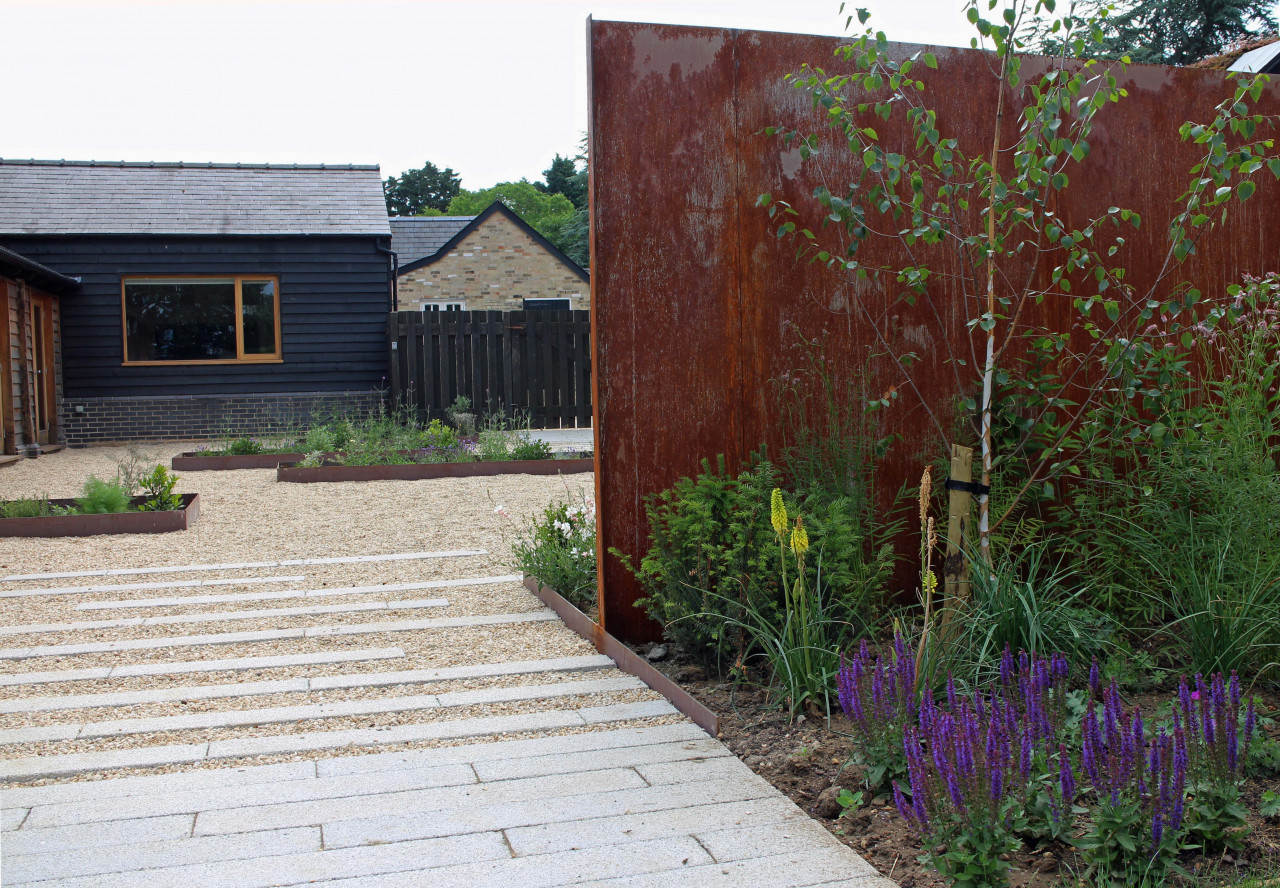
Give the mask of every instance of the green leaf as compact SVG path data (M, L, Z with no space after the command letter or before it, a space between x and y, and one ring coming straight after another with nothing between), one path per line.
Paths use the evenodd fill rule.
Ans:
M925 53L923 56L923 61L928 68L935 69L937 68L937 61L935 55L931 53Z
M1255 183L1247 180L1240 183L1237 187L1237 194L1241 202L1250 198L1254 193L1256 189Z

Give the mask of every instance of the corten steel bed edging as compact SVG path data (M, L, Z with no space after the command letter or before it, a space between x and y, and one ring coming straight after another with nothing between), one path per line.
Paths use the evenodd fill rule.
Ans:
M257 469L276 469L282 463L296 463L304 459L307 454L301 453L248 454L232 454L212 455L204 454L198 451L187 451L171 458L171 468L176 471L187 471Z
M183 505L180 509L151 512L131 512L0 519L0 537L38 537L43 538L176 532L188 529L199 516L199 494L181 494ZM75 499L52 499L51 504L61 506L75 506ZM131 505L136 506L146 501L147 497L139 496L131 498Z
M360 466L320 466L306 467L282 464L277 467L277 482L293 483L357 482L368 481L403 480L410 481L446 478L486 477L508 474L547 475L593 473L595 466L594 459L545 459L541 460L516 460L464 463L389 464Z
M694 698L690 694L613 636L553 589L542 584L534 577L526 575L523 584L558 615L568 628L593 644L597 650L613 659L620 670L638 678L653 690L661 694L679 710L714 738L718 737L718 716Z

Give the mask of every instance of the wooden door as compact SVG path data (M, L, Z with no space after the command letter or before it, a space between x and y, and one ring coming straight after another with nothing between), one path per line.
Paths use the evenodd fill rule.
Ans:
M31 298L31 349L33 374L32 389L36 441L40 444L56 443L57 425L56 374L54 361L53 334L53 303L51 297L33 294Z

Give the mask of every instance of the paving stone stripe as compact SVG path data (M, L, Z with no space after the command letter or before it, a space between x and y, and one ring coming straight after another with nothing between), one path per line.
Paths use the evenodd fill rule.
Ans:
M0 686L31 684L50 684L98 679L227 671L250 671L262 669L292 667L403 658L405 654L401 648L374 648L370 649L271 656L140 664L86 669L43 671L0 675Z
M809 818L786 799L756 799L748 801L705 805L636 814L617 814L587 819L509 828L504 833L516 857L556 853L580 848L613 846L715 830L784 824Z
M405 725L379 729L356 729L161 746L71 754L20 757L0 761L0 780L17 782L134 767L153 767L263 755L301 753L354 746L374 746L433 740L452 740L510 733L558 729L674 715L679 713L664 700L660 701L564 710L555 709L519 715L484 717Z
M503 575L410 583L339 587L328 587L300 590L276 590L265 592L219 595L183 596L163 598L103 601L82 603L76 606L76 610L93 610L180 606L211 603L226 603L337 596L387 592L466 587L522 581L522 575Z
M90 793L70 793L57 798L38 792L43 787L11 790L33 804L36 816L19 835L6 839L6 849L21 853L31 849L34 835L44 844L56 836L51 830L112 818L136 819L304 801L332 800L423 788L476 784L475 763L446 762L429 767L323 777L297 770L305 763L289 763L294 767L271 766L273 781L265 773L250 783L180 781L158 782L158 778L135 778L135 791L103 797ZM508 778L513 780L632 767L626 755L640 753L638 761L702 761L705 753L678 742L615 750L602 750L594 756L573 757L568 766L544 773L540 769L523 774L517 767ZM490 828L511 828L513 822L497 819Z
M468 679L607 668L614 663L606 655L587 656L393 672L334 675L215 685L195 685L152 690L89 694L40 696L0 701L0 714L88 708L105 708L187 700L219 699L280 693L305 693L315 691L352 688L372 688Z
M7 856L11 847L34 853L58 849L76 849L82 852L102 847L189 838L194 827L195 813L169 816L137 819L117 818L107 821L72 824L55 828L20 830L15 834L4 837L4 851Z
M667 772L669 779L660 784L646 782L633 767L619 767L531 777L428 790L412 790L351 798L292 802L204 812L197 818L194 835L253 831L319 823L326 828L326 847L361 845L371 841L399 841L565 820L579 820L618 812L619 791L629 790L640 807L632 809L630 795L624 809L636 813L646 810L646 806L673 807L663 798L689 783L704 791L716 786L733 787L729 797L734 801L769 795L773 787L741 765L741 779L732 782L700 779L703 762L687 761ZM42 810L36 806L27 819L33 826L41 823ZM524 822L510 819L509 809L528 819ZM542 805L542 810L520 807L526 805Z
M151 589L190 588L248 585L271 583L298 582L306 579L305 575L290 575L284 576L176 581L88 586L38 588L0 591L0 598L15 598L98 593L108 593L124 591L139 591Z
M873 876L851 875L849 871L862 861L852 851L838 844L833 837L828 836L829 844L811 846L802 854L777 854L700 866L679 867L652 873L600 879L594 878L578 881L579 888L744 888L767 885L771 888L897 888L894 883L877 874ZM372 884L361 885L352 879L345 882L315 883L318 888L379 888ZM399 888L416 888L415 883L402 882Z
M209 787L187 784L195 788L155 795L135 795L50 806L36 806L38 817L16 836L6 838L7 848L30 849L27 834L37 835L41 842L48 842L58 829L76 828L88 823L125 819L141 822L147 819L185 814L206 816L218 811L259 807L264 805L358 798L395 792L417 791L435 788L474 786L478 782L472 769L467 764L452 764L404 773L386 773L372 779L350 776L319 779L286 779L274 784L228 785Z
M92 855L69 855L62 851L24 854L6 847L4 861L5 883L9 884L115 873L145 873L158 868L239 860L320 851L322 846L321 831L318 827L304 827L253 834L242 837L212 837L190 838L114 847L107 853Z
M356 775L373 775L387 771L403 773L461 764L478 768L491 761L508 762L557 760L572 764L580 754L617 752L645 757L647 747L668 747L702 755L703 743L712 742L702 730L689 723L672 724L516 740L502 740L472 745L343 756L318 760L250 766L240 768L122 777L99 781L8 787L3 790L3 805L8 806L58 805L126 796L155 797L189 790L280 783L288 781ZM527 776L541 776L541 772L535 768Z
M366 601L318 606L211 612L151 617L136 617L67 623L0 626L0 635L44 634L48 633L82 631L103 628L119 628L206 622L217 622L299 616L311 616L332 614L400 610L410 610L448 607L449 599L422 599L418 600L396 600Z
M630 676L615 678L457 692L435 695L410 695L241 710L229 710L73 724L61 724L0 730L0 745L62 741L191 730L232 728L437 709L626 691L644 688L643 682Z
M444 618L432 620L390 622L269 630L119 641L0 649L0 660L14 660L50 656L70 656L78 654L246 643L297 638L309 638L467 627L559 620L553 611L543 610L526 613Z
M512 860L508 849L500 833L483 833L388 846L371 846L359 849L348 849L340 854L324 851L150 869L145 874L145 888L261 888L307 884L323 879L347 878L372 873L403 873L437 867L475 865L468 862L490 860ZM138 888L138 874L127 872L88 876L59 880L58 888ZM41 883L14 883L14 888Z
M178 573L223 570L257 569L283 567L386 562L476 556L488 554L483 548L445 551L295 559L272 561L244 562L95 570L53 573L16 574L0 578L0 582L15 581L33 581L51 579L72 579L84 577L115 576L130 576L169 573Z
M482 798L471 804L464 800L429 810L377 811L335 804L322 811L315 809L325 830L326 848L353 847L376 841L401 841L492 828L507 829L556 823L575 822L622 813L639 814L676 810L694 806L777 799L777 792L763 779L744 779L730 782L691 779L681 784L611 789L589 784L579 794L508 802L499 807L485 805ZM233 830L235 826L206 818L197 828ZM252 823L266 823L265 818Z
M695 725L686 722L680 723L597 732L494 742L466 746L381 753L377 754L337 757L316 761L318 776L374 773L381 770L429 767L437 764L466 762L477 766L487 761L558 757L570 761L579 754L605 750L632 749L656 744L677 743L694 743L707 739L707 734Z

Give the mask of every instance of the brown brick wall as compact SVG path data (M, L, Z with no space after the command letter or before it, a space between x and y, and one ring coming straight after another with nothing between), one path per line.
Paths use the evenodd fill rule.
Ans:
M401 275L398 279L399 306L403 310L420 310L425 303L464 302L466 310L520 310L524 298L571 298L571 309L590 309L590 285L500 213L495 213L461 242L446 256L429 265Z

